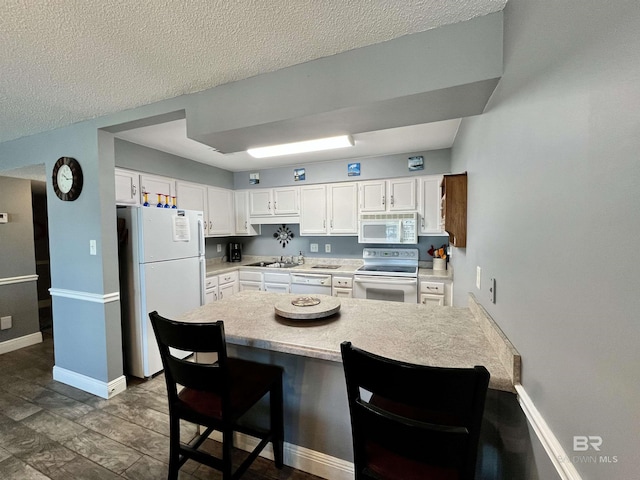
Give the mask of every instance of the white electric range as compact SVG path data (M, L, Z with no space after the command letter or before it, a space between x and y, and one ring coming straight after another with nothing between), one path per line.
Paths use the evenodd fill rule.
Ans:
M418 271L419 253L418 249L394 248L364 248L363 253L364 264L354 272L353 287L353 297L358 298L413 303L418 303Z

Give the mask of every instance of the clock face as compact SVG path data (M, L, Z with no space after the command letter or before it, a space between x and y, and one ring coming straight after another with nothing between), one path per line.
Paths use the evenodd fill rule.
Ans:
M68 201L72 201L79 197L82 190L83 182L83 177L82 170L79 163L74 158L66 157L60 157L53 167L52 177L53 187L56 194L61 200Z
M68 165L62 165L58 171L57 178L58 186L61 192L66 194L70 191L73 184L73 173Z

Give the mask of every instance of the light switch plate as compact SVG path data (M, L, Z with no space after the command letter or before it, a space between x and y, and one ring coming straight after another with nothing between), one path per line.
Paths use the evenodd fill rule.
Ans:
M316 243L311 243L310 246L310 252L318 252L318 244Z
M93 256L97 255L97 245L96 240L90 240L90 255L94 255Z
M12 328L12 316L6 316L0 318L0 330L4 330Z
M0 223L8 223L8 213L0 212Z

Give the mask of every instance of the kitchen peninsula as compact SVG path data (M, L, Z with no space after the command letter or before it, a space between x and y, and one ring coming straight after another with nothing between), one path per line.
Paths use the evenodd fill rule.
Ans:
M278 317L273 306L285 296L294 299L299 295L261 292L241 292L223 300L202 306L184 314L177 320L199 322L224 320L229 354L262 362L279 364L285 368L285 439L290 457L300 458L311 453L315 463L326 461L332 478L338 478L337 470L348 472L352 457L350 423L340 352L340 342L348 340L356 346L391 358L420 364L450 367L467 367L482 364L491 372L490 388L513 393L515 383L519 381L519 356L471 295L470 308L444 307L348 298L342 298L339 313L325 319L301 321ZM308 469L298 463L297 468Z

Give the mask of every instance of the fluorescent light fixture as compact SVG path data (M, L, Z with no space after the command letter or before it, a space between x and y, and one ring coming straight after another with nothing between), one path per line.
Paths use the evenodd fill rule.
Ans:
M338 136L299 142L248 149L247 153L255 158L263 158L301 153L318 151L342 148L355 145L350 135L344 135Z

